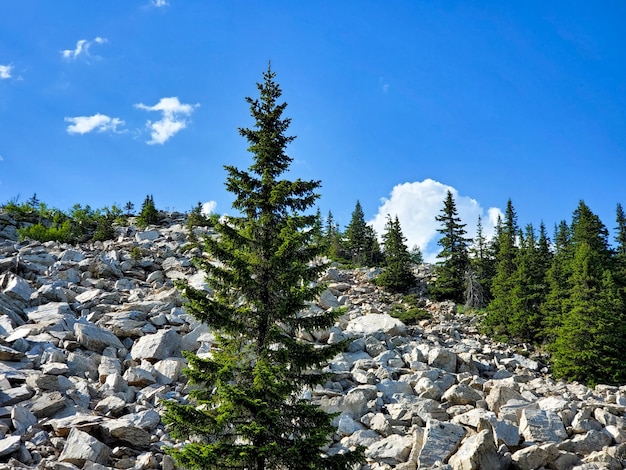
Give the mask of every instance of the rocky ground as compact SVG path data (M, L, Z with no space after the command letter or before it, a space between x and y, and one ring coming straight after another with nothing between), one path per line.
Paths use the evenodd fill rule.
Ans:
M161 226L140 230L133 227L118 228L118 240L77 246L16 240L15 223L4 213L0 217L0 468L75 469L131 468L136 469L175 469L162 447L174 445L160 420L160 403L166 399L186 399L181 349L208 355L213 339L211 332L184 312L179 292L172 286L175 279L186 279L196 287L204 286L203 275L194 270L188 259L200 251L189 248L183 218L167 219ZM336 379L310 392L310 398L330 412L338 412L337 432L327 452L334 453L360 444L366 447L367 464L361 470L435 468L470 469L619 469L626 468L626 387L600 386L593 388L553 381L542 364L527 354L493 342L478 333L475 318L457 313L454 305L420 301L433 317L409 327L388 314L399 298L381 292L371 281L376 271L342 271L331 267L322 279L329 287L310 310L345 307L347 311L330 331L302 332L303 339L325 343L352 338L349 350L335 358L329 366Z

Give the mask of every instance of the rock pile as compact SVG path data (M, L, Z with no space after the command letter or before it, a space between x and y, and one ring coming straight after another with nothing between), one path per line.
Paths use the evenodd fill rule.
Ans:
M203 274L195 271L189 260L200 251L190 247L181 218L141 231L131 227L118 228L119 239L75 247L56 243L18 242L12 220L0 215L0 468L81 469L127 468L140 469L174 469L174 464L162 448L174 445L161 422L159 412L163 399L186 399L181 349L208 355L213 339L212 332L185 313L174 280L186 279L197 288L205 288ZM336 374L331 382L310 391L309 397L329 412L337 412L337 431L327 453L337 453L358 445L366 446L367 463L362 470L431 468L478 469L522 468L581 469L626 468L626 387L598 386L594 388L553 381L541 363L479 334L474 317L458 314L453 304L422 302L433 318L409 327L390 315L394 299L370 283L376 272L329 269L323 280L329 287L310 310L344 307L346 312L331 330L302 332L302 339L324 343L352 339L348 351L336 357L327 367Z

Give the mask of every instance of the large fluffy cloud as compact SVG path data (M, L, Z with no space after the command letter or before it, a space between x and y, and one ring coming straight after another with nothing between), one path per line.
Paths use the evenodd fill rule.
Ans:
M8 79L12 77L12 72L13 66L11 65L0 65L0 79Z
M202 208L201 213L206 216L208 216L213 213L214 213L217 206L217 202L212 200L211 200L202 204Z
M61 51L62 57L66 60L74 60L82 56L89 57L89 50L92 44L103 44L107 42L107 38L97 37L92 41L84 39L78 40L75 49L71 50L70 49Z
M147 141L148 144L163 144L178 132L186 127L188 122L189 117L193 111L199 104L192 105L188 104L182 104L177 97L162 98L155 106L148 106L141 103L135 105L136 108L151 111L162 112L162 118L157 121L148 121L146 125L151 131L151 140Z
M455 188L431 179L425 179L425 181L399 184L392 189L389 198L383 198L377 214L370 223L379 235L383 233L387 215L398 216L409 248L415 245L419 246L426 262L436 262L436 256L440 249L437 243L440 224L434 218L440 214L447 191L451 191L454 197L459 216L466 225L467 237L474 237L476 233L476 227L479 215L482 217L483 235L488 238L493 235L498 216L502 216L502 211L498 208L491 208L484 210L476 200L466 196L460 196Z
M99 113L91 116L66 117L64 121L72 123L67 128L67 132L71 134L85 134L93 131L100 132L110 131L113 132L117 132L117 127L124 125L124 121L118 118L113 118Z

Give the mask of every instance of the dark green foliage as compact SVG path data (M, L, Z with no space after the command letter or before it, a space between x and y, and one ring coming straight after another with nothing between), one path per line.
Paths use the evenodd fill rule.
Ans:
M466 294L465 296L466 306L473 308L483 308L491 299L491 286L493 278L495 275L495 254L493 248L493 244L489 244L483 233L482 217L479 215L477 223L477 232L469 251L470 255L470 268L466 278Z
M403 297L401 302L393 304L390 314L407 325L415 325L421 320L427 320L432 318L431 313L424 309L425 303L424 301L414 294L410 294Z
M432 293L436 300L451 300L457 303L463 303L464 299L466 273L470 266L468 245L469 241L465 236L465 224L461 223L452 193L448 190L440 215L436 216L436 220L441 223L441 228L437 230L442 236L437 243L443 248L437 256L441 261L437 261L436 280Z
M129 201L125 204L124 209L126 212L127 217L128 216L132 216L133 214L134 208L134 204L130 201Z
M210 224L209 217L203 214L202 202L198 202L196 206L192 209L187 217L186 226L188 230L192 230L194 227L205 226L209 226Z
M419 246L418 245L414 245L409 251L409 255L412 263L416 265L421 265L424 261L422 252Z
M573 216L569 251L570 255L567 267L567 295L563 301L563 307L552 350L553 371L555 376L590 383L623 383L626 379L626 371L623 367L626 347L626 313L623 296L615 282L612 272L614 267L611 250L608 244L608 232L598 217L581 201Z
M384 255L385 259L383 272L376 278L376 284L392 292L400 293L406 291L415 284L415 277L412 270L412 263L410 255L405 244L406 240L402 232L399 220L397 216L393 219L388 215L383 236Z
M152 195L147 195L142 205L141 210L136 222L138 227L143 228L147 227L149 225L157 224L159 221L159 214L155 206L154 201Z
M355 208L352 214L350 224L346 227L345 236L345 249L348 258L355 266L372 266L377 264L382 261L382 256L375 231L372 227L366 224L363 211L360 202L357 200Z
M515 279L517 254L516 235L518 234L517 219L511 200L508 199L504 222L497 227L496 244L497 248L496 261L497 266L491 289L492 299L488 306L488 310L483 322L488 331L495 336L501 337L510 333L509 328L511 319L515 313L513 306L512 292L515 286Z
M324 286L313 286L324 266L312 262L320 253L320 247L312 243L315 234L310 228L315 222L315 216L305 214L318 197L319 182L282 179L292 160L286 153L286 147L294 138L285 134L291 120L281 117L286 105L277 103L282 93L269 68L259 86L260 99L247 98L255 127L239 129L248 142L254 161L247 172L228 165L227 189L235 195L234 207L242 216L227 218L223 223L215 218L211 219L212 227L220 236L204 238L205 249L213 260L197 259L196 264L208 273L207 281L214 292L212 297L189 286L183 286L188 311L216 331L216 347L209 359L201 359L192 354L186 354L189 364L186 374L193 385L190 404L168 403L164 419L169 425L173 438L192 440L183 447L169 450L181 467L197 469L346 469L361 459L360 451L326 458L321 451L335 430L331 424L332 417L300 395L303 388L324 382L328 377L317 368L344 348L344 344L317 347L294 337L295 331L330 327L339 313L331 311L312 316L299 314Z

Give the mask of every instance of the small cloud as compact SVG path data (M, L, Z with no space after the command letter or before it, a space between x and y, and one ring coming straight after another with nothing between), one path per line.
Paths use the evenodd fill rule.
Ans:
M386 94L387 93L388 93L390 85L384 80L384 77L380 77L379 82L382 92Z
M72 124L67 127L67 132L70 134L85 134L93 131L100 132L110 131L115 133L118 132L117 127L125 125L124 121L118 118L113 118L99 113L92 116L67 117L63 120Z
M167 6L169 5L169 1L167 0L152 0L151 3L154 6L158 8Z
M181 130L187 126L189 116L199 104L192 105L188 104L182 104L177 97L171 97L167 98L162 98L155 106L148 106L141 103L135 105L136 108L151 111L157 111L162 113L162 118L157 121L147 121L146 125L151 131L151 140L146 142L151 145L156 144L163 144Z
M99 44L103 44L108 42L106 38L96 37L93 41L89 41L85 39L82 39L77 42L75 49L71 50L62 50L61 54L64 59L69 61L72 60L76 60L80 56L90 57L89 49L93 43Z
M12 77L12 72L13 66L11 65L0 65L0 79L8 79Z
M4 161L4 157L3 159L2 155L0 155L0 162Z
M213 213L214 213L215 210L217 206L217 202L212 200L202 204L202 209L201 211L202 215L207 216Z
M483 236L488 239L493 236L498 216L502 216L502 211L498 208L489 208L486 212L476 200L467 196L459 196L458 191L452 187L431 179L425 179L425 181L400 184L394 187L389 198L383 198L377 214L369 223L375 229L379 236L383 234L387 215L398 216L408 247L419 246L424 256L425 261L432 263L437 261L436 256L440 249L436 242L440 236L437 230L442 227L434 218L439 215L448 191L452 192L461 221L466 225L467 237L472 238L476 235L476 225L480 214L483 228Z

